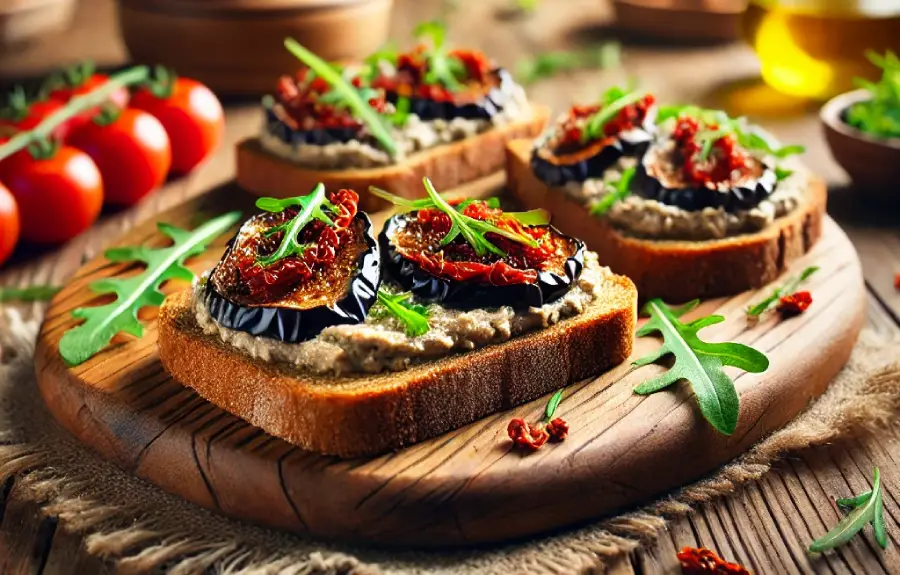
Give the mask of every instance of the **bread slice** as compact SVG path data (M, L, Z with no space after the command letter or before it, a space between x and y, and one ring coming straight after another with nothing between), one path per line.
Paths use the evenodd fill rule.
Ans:
M296 374L284 367L252 359L213 336L203 334L195 321L190 290L167 297L159 314L159 353L163 366L172 376L214 404L277 437L311 451L344 457L373 455L419 442L540 396L568 384L598 374L626 360L631 354L636 317L637 293L631 280L612 275L604 297L580 314L545 329L524 334L509 341L414 366L404 371L339 378Z
M658 297L673 303L695 299L731 295L763 286L777 279L786 269L790 262L808 252L821 235L823 218L826 210L827 191L823 180L813 179L798 208L756 233L706 241L656 240L633 237L613 228L607 221L591 215L585 205L571 198L563 189L551 189L534 175L530 163L533 140L517 140L507 144L507 176L509 189L527 208L544 208L553 212L553 224L564 233L582 239L590 249L598 253L600 264L610 267L614 272L628 276L636 283L642 301Z
M549 109L533 105L533 114L529 119L485 132L468 138L415 153L399 164L374 168L334 170L320 170L303 167L266 151L261 145L258 138L250 138L239 143L237 149L237 182L241 188L257 196L290 197L311 189L319 182L324 183L327 189L347 188L356 190L360 195L359 210L375 211L389 207L385 201L366 193L369 186L380 187L405 198L416 198L426 195L421 180L427 176L439 191L444 192L502 170L505 164L504 147L507 141L518 138L535 138L541 133L549 116Z

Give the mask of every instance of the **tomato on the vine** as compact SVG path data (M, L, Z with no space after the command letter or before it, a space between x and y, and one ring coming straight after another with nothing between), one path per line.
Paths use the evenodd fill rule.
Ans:
M68 144L85 152L94 160L102 177L106 203L119 205L132 205L157 188L164 182L169 171L172 159L170 140L161 123L153 116L141 110L126 109L110 117L102 113L93 121L74 129L68 139Z
M13 252L19 238L20 230L20 225L18 209L15 199L7 188L0 184L0 266L10 257Z
M99 170L90 156L75 148L63 145L54 150L44 150L35 157L31 151L14 161L7 170L4 183L15 198L19 208L21 239L42 244L58 244L69 240L89 228L98 218L103 202L103 184Z
M64 103L57 100L42 100L29 102L17 99L11 99L10 104L0 112L0 131L11 133L33 129L47 117L63 107ZM70 125L68 121L54 131L54 137L65 138L68 133Z
M201 83L185 78L174 78L167 74L162 74L156 84L141 89L135 93L131 101L131 106L149 112L161 122L169 136L172 146L172 173L183 174L192 170L212 153L221 141L224 130L224 116L221 104L211 90Z
M94 72L94 66L92 62L85 62L68 69L59 74L50 76L41 92L50 100L67 103L73 98L91 92L106 83L110 79L107 75ZM130 99L130 94L127 88L123 86L114 91L108 100L111 105L118 109L123 109L128 106ZM96 108L92 108L70 119L68 123L69 132L91 121L100 110Z

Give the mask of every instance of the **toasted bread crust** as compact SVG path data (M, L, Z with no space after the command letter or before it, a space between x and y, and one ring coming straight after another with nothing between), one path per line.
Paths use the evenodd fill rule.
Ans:
M636 317L637 293L632 281L616 275L602 302L580 315L499 344L421 364L400 372L344 378L291 374L278 366L255 360L200 330L194 317L189 290L167 297L159 314L159 353L163 366L175 379L192 388L202 397L271 434L311 451L344 457L372 455L410 445L535 398L570 383L596 375L624 361L631 355Z
M376 168L336 170L316 170L302 167L264 151L257 137L245 140L237 145L237 182L241 188L255 195L278 197L291 197L310 189L320 182L324 183L327 189L350 188L361 194L359 208L364 211L375 211L388 207L386 202L366 192L369 186L379 187L406 198L423 197L425 193L422 183L423 177L428 177L439 191L446 191L502 170L505 162L504 143L517 138L535 138L542 132L550 113L547 108L535 106L533 116L528 120L493 129L479 135L414 154L400 164Z
M821 235L827 200L827 192L824 182L819 179L813 180L800 207L757 233L740 235L719 240L699 241L654 240L631 237L615 229L604 220L591 215L586 207L572 198L562 190L549 188L535 176L530 167L532 140L517 140L507 144L507 170L508 186L512 193L529 208L545 208L553 212L553 224L566 234L582 239L590 249L598 253L600 263L635 281L642 301L657 297L673 302L730 295L765 285L777 279L785 270L790 262L808 252Z

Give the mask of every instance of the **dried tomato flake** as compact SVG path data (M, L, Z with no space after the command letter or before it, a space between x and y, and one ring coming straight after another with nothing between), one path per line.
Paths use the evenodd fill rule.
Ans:
M780 297L777 309L778 313L784 318L797 316L809 308L813 301L810 292L806 291L803 291Z
M549 435L544 428L537 426L531 426L521 418L515 418L510 421L507 429L509 437L512 439L515 447L531 452L538 451L549 438Z
M680 562L683 575L704 575L708 574L723 575L750 575L749 571L744 567L738 564L727 562L722 559L711 550L704 548L697 548L685 547L676 554Z
M900 290L900 272L898 272L895 276L894 281L894 285L895 289Z
M561 418L555 418L547 424L545 429L549 436L549 441L552 443L556 443L561 442L566 439L569 429L567 422Z

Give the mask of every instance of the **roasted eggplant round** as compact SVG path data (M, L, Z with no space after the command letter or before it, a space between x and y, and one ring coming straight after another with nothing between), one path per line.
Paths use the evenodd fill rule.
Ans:
M387 272L404 289L425 300L460 309L490 308L508 306L520 309L552 302L570 290L581 273L584 265L584 242L563 235L550 225L540 227L544 234L541 243L544 252L537 263L523 250L518 250L511 244L502 244L507 251L506 258L495 255L477 256L461 235L445 246L439 245L448 225L435 227L417 211L394 216L388 220L379 238ZM488 234L488 238L498 244L503 239Z
M637 166L632 186L637 195L689 211L698 211L707 208L721 208L729 212L752 209L771 195L777 184L776 172L763 161L745 152L735 151L741 154L740 167L713 167L709 173L719 172L720 174L707 177L698 177L696 172L690 172L691 166L682 149L669 139L650 146ZM712 162L723 161L712 158Z
M562 186L569 182L583 182L589 179L601 179L604 172L624 156L641 156L653 140L655 132L656 107L649 99L619 113L624 118L634 118L615 124L611 122L604 138L582 142L580 136L584 125L599 107L576 107L538 142L532 154L531 167L536 176L549 186Z
M300 129L287 120L284 115L272 107L265 107L265 113L266 129L268 133L282 141L293 146L304 144L317 145L326 145L336 143L344 143L359 138L361 126L338 127L322 128L322 127L305 130Z
M223 257L209 275L205 288L204 300L213 319L224 327L286 342L296 342L312 339L328 326L362 323L375 300L380 282L380 250L367 215L359 212L341 233L345 240L339 243L329 264L298 274L305 264L297 257L287 258L269 267L257 263L258 255L273 251L279 235L266 236L266 231L284 220L280 214L262 214L249 220L232 240Z

